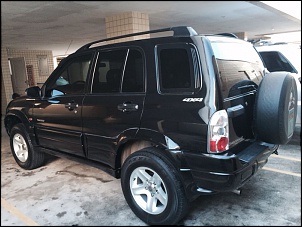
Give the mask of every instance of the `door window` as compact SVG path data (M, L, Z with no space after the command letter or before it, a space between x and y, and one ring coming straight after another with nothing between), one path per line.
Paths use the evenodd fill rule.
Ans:
M89 68L91 63L92 54L88 54L90 55L85 55L76 57L69 60L65 65L58 75L54 80L50 82L46 89L46 96L54 96L70 94L83 94L84 92L87 77L88 77Z
M143 92L144 90L144 76L143 59L142 54L138 50L134 50L130 49L127 58L125 70L123 79L122 88L122 92Z
M171 44L167 45L160 45L157 47L158 69L158 76L159 90L161 93L165 93L194 92L195 83L193 70L193 65L192 52L189 46L185 45L174 45Z
M92 89L92 93L108 93L131 92L144 92L144 80L143 59L142 54L138 50L132 49L124 49L122 50L117 50L105 52L100 52L94 76L94 79Z
M117 51L100 52L98 59L98 60L95 71L93 84L92 89L92 93L107 93L118 92L120 91L122 74L126 56L127 50L115 50Z

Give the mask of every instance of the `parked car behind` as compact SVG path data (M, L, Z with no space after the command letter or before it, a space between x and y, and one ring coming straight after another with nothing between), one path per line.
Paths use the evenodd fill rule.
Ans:
M259 46L255 46L257 50L260 54L268 71L272 72L281 71L286 71L290 72L294 74L296 79L298 95L297 110L296 126L301 126L301 49L300 45L289 44L285 43L277 43L275 44L271 44Z

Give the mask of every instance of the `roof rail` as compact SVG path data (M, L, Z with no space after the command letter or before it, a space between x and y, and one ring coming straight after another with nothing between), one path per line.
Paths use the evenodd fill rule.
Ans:
M182 26L178 26L176 27L164 28L162 29L152 30L141 32L128 34L114 37L98 40L86 44L78 49L77 52L80 51L87 49L89 49L90 46L97 43L114 40L124 38L141 35L147 34L164 32L168 31L172 31L174 32L173 35L175 37L187 37L195 35L197 35L197 33L192 27Z
M239 37L232 33L220 33L218 34L214 34L217 35L225 36L237 38Z

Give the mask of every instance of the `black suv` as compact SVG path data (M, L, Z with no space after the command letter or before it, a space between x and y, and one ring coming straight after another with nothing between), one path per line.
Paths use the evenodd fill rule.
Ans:
M121 178L121 186L126 200L133 212L146 223L152 225L177 224L188 212L190 202L199 195L238 190L265 164L272 153L277 153L278 145L287 143L293 135L296 116L297 101L297 90L294 77L288 72L275 72L267 74L258 53L251 44L229 34L209 35L199 35L190 27L181 26L138 33L100 40L86 44L61 62L41 88L37 87L28 88L26 96L16 98L8 104L5 119L5 126L10 138L12 154L19 166L25 169L33 169L43 165L46 153L75 159L79 161L99 168L117 178ZM144 39L110 44L105 43L115 39L171 31L171 36Z

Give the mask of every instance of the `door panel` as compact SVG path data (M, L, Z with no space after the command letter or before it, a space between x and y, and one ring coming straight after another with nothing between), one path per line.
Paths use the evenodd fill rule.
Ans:
M121 95L123 94L90 94L85 97L82 111L83 117L83 132L86 135L88 144L88 158L94 160L109 164L114 168L114 159L116 152L117 145L121 137L134 137L140 124L140 118L142 113L145 94ZM124 105L124 109L120 107Z
M81 138L82 130L82 123L81 119L82 105L83 95L69 97L61 96L44 99L39 102L35 104L34 113L36 125L36 129L40 145L47 148L58 150L62 152L66 152L77 155L81 156L85 156L82 146Z

